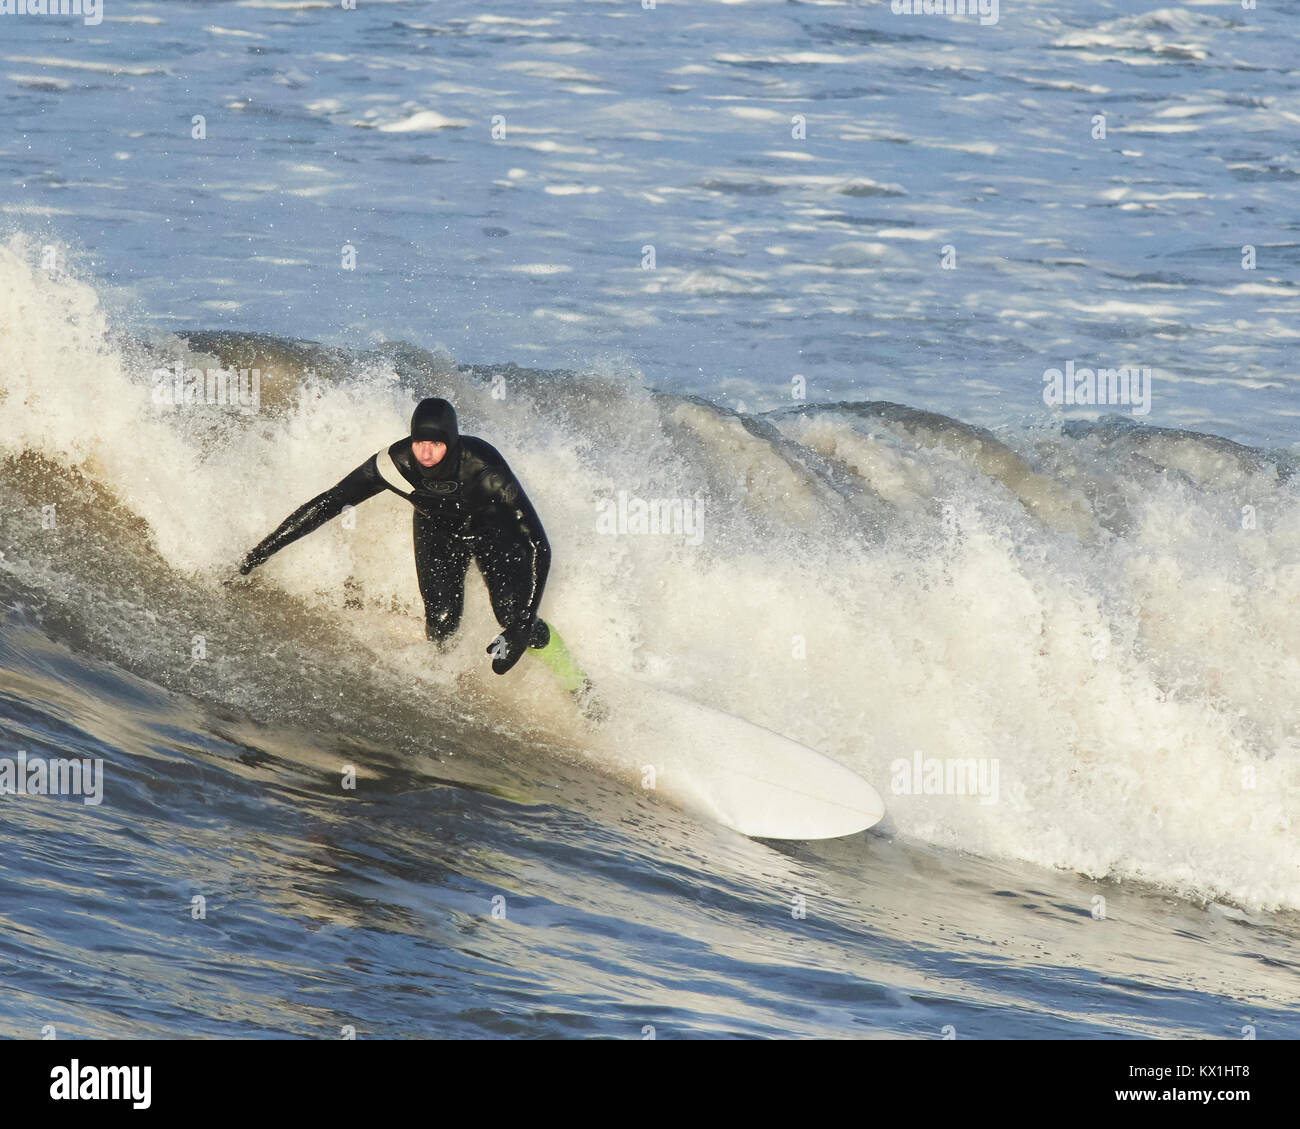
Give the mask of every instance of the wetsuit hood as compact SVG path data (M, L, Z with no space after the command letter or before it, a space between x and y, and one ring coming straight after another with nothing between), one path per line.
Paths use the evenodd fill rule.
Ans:
M425 398L417 405L411 420L411 441L426 441L441 442L447 445L449 455L454 453L459 441L458 421L454 408L447 400L438 398Z
M454 408L447 400L439 398L425 398L417 405L411 420L411 442L428 441L445 443L448 451L436 466L426 468L413 459L413 467L424 479L455 477L459 464L460 442L457 417Z

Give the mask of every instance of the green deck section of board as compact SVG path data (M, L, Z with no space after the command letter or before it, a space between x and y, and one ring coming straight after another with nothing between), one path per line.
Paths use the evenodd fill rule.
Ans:
M560 681L563 688L572 693L578 692L586 682L586 676L578 665L557 631L548 623L550 639L544 648L530 650L530 654L544 664Z

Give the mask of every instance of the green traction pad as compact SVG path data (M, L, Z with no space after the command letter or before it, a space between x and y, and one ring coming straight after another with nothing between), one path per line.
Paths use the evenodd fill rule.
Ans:
M546 646L539 649L530 648L529 653L542 662L559 680L562 686L571 693L577 693L587 682L586 675L579 667L555 628L548 623L550 637Z

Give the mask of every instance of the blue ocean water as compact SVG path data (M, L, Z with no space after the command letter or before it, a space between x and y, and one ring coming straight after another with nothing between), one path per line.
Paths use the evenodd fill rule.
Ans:
M0 13L0 600L0 756L102 760L104 799L0 795L0 1034L73 1036L542 1037L1296 1037L1300 869L1291 799L1300 783L1300 514L1294 481L1297 93L1294 7L1002 2L995 23L838 2L483 4L104 0L102 20ZM247 590L221 587L234 559L294 508L402 433L415 399L450 396L466 426L505 451L545 521L557 558L544 608L592 672L662 684L806 742L858 770L886 796L886 822L853 839L795 844L750 841L627 783L625 770L656 759L656 727L625 707L594 737L537 668L494 681L481 659L495 626L476 587L456 651L436 658L424 642L402 505L379 498L276 558ZM159 404L154 372L175 363L260 373L257 410ZM593 517L618 492L698 503L705 537L602 535ZM1123 367L1150 374L1141 402L1047 403L1044 373ZM913 755L997 767L998 795L926 794L899 783Z

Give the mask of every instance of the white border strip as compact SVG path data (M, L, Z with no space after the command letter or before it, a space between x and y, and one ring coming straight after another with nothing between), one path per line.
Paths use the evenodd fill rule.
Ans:
M376 454L377 468L381 476L391 487L404 496L409 498L413 495L414 491L410 485L400 474L386 448L385 449Z

